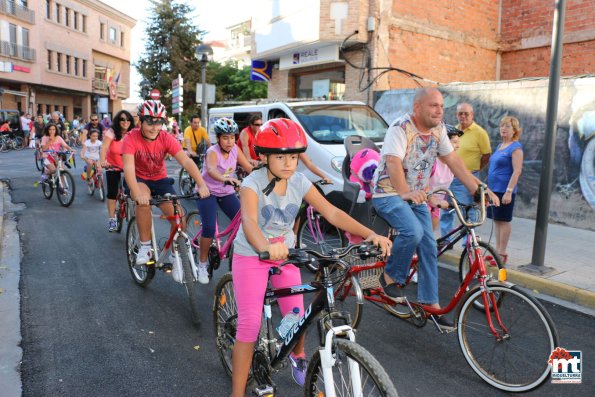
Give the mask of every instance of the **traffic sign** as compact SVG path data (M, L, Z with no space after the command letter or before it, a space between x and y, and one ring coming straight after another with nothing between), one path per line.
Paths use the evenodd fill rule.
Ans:
M161 97L160 91L157 89L152 89L150 93L150 95L151 99L156 100L160 100L160 95Z

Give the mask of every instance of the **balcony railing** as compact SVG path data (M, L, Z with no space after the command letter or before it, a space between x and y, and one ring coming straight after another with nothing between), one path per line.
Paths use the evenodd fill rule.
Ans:
M102 79L93 79L92 82L92 87L94 91L100 91L104 93L109 93L109 83L106 81ZM123 84L117 84L117 92L118 96L125 97L128 95L128 89L127 85Z
M16 4L15 0L0 0L0 13L11 15L17 18L30 23L31 24L35 24L35 12L26 7L25 7L20 4Z
M22 59L28 61L35 62L36 58L36 50L32 48L28 47L21 46L16 44L5 41L0 41L0 54L6 56L13 58L17 58Z

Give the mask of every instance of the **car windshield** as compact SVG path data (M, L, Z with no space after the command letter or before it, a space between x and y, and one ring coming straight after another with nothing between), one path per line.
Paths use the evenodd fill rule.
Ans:
M292 109L300 122L312 138L318 142L323 143L333 143L342 144L345 137L352 135L360 135L371 139L372 141L379 142L383 141L386 131L388 127L386 123L374 110L367 106L354 104L323 104L319 105L295 106Z

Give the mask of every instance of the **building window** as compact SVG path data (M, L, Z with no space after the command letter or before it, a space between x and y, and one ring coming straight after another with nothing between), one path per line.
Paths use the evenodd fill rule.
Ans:
M51 2L50 0L46 0L46 17L47 19L51 19Z
M104 34L105 29L105 25L104 23L100 23L100 39L103 40L105 39L105 32Z
M121 32L120 37L120 46L123 47L124 47L125 41L125 37L124 32Z
M85 79L87 76L87 62L86 60L82 60L82 75Z
M60 72L62 71L61 58L62 53L57 52L56 55L57 61L56 63L57 67L57 71Z
M109 33L109 38L111 43L115 44L116 42L116 35L117 33L115 28L111 27L110 26Z
M20 3L23 8L28 8L28 1L24 0L20 0Z
M76 57L74 57L74 63L73 67L74 71L74 75L77 76L79 75L79 59Z
M64 105L62 109L62 114L66 119L67 115L67 106Z
M71 73L70 64L71 56L67 55L66 56L65 60L66 66L66 73L69 74Z
M82 30L85 34L87 31L87 17L86 15L82 15Z
M9 24L9 54L14 57L17 53L17 26L13 24Z
M47 66L48 70L52 70L52 52L53 51L49 50L47 52L47 62L48 62Z
M25 28L21 28L22 34L22 46L25 47L29 47L29 30Z
M61 23L60 4L56 4L56 21L57 23Z
M79 29L78 20L78 12L75 11L73 14L73 19L74 29L77 30Z
M70 17L69 19L70 12L69 8L65 7L65 24L66 26L70 26Z

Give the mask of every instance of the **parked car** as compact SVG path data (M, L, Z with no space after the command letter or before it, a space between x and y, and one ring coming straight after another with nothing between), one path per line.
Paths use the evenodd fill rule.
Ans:
M342 203L344 199L342 191L343 187L342 165L345 155L344 138L351 135L358 135L368 137L378 145L381 146L388 127L387 123L375 110L361 102L331 101L310 101L308 102L279 102L210 109L209 113L208 128L210 140L215 141L213 122L222 117L233 118L241 130L247 126L251 116L257 114L262 117L263 122L276 118L288 118L300 124L308 134L308 148L306 152L319 168L324 171L335 183L322 188L330 202L343 208ZM306 175L312 181L320 179L300 164L298 170Z

